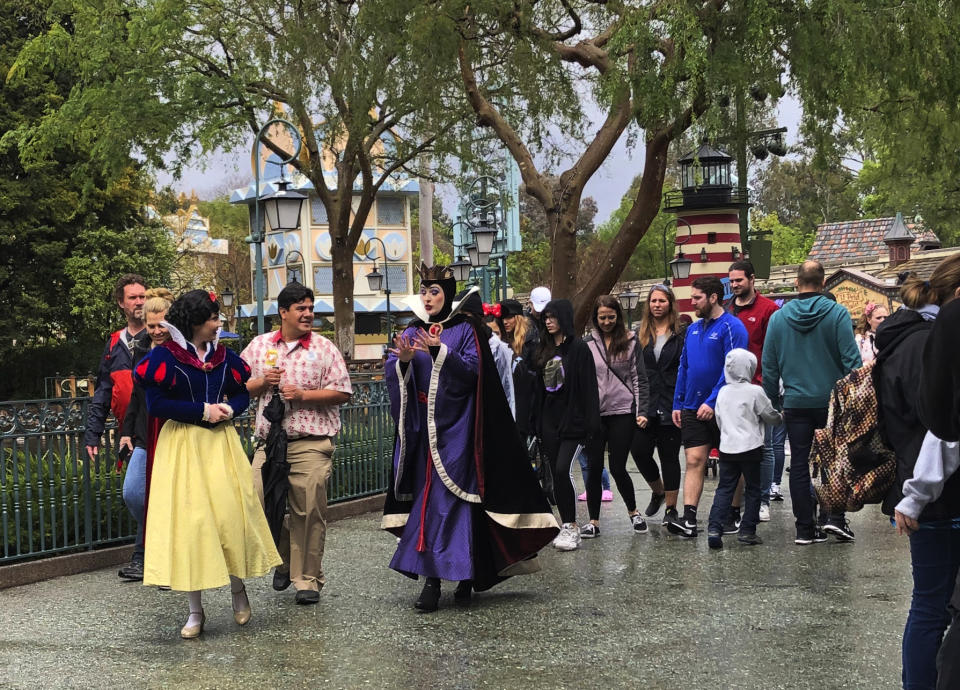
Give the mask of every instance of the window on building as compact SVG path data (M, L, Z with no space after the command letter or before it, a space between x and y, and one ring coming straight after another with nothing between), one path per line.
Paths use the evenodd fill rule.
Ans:
M315 198L311 200L311 219L313 224L321 225L328 224L328 220L327 211L320 198Z
M404 264L388 264L386 266L390 288L392 293L409 293L407 279L407 266Z
M404 208L404 199L401 197L379 197L377 200L377 219L378 225L403 225L405 221Z
M382 332L381 327L381 315L376 313L355 313L355 333L363 335L370 334L378 334Z
M314 267L314 278L313 289L316 294L330 295L333 294L333 266L318 266Z

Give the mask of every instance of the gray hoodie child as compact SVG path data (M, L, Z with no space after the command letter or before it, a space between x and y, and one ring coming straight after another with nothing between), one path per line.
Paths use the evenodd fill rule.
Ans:
M764 443L764 423L777 426L783 422L782 414L776 411L761 387L751 383L757 364L756 357L746 349L736 348L726 354L724 368L725 384L719 391L715 413L721 434L720 451L726 454L742 453L762 447Z

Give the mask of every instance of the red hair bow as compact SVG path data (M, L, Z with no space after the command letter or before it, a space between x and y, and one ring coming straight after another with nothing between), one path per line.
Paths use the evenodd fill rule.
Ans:
M210 291L209 290L208 295L212 302L217 302L217 297L215 293L216 292Z
M491 304L483 303L483 312L485 317L491 315L497 318L501 318L502 312L501 304L497 303L495 304Z

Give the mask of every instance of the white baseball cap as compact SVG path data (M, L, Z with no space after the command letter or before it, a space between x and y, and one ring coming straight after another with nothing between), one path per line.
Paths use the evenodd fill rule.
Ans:
M533 289L530 294L530 299L533 309L538 313L542 312L546 305L550 302L552 297L550 289L544 286L540 286Z

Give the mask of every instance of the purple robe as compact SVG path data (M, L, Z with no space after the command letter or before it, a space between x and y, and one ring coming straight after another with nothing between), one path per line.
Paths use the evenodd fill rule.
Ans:
M393 353L388 357L385 370L392 414L397 423L397 440L393 460L394 492L398 499L414 501L390 567L410 577L424 576L456 581L474 579L475 509L481 502L474 448L476 419L476 394L480 360L474 328L469 323L461 322L444 329L440 336L441 345L435 359L419 351L405 368ZM410 327L404 334L410 338L417 331Z

